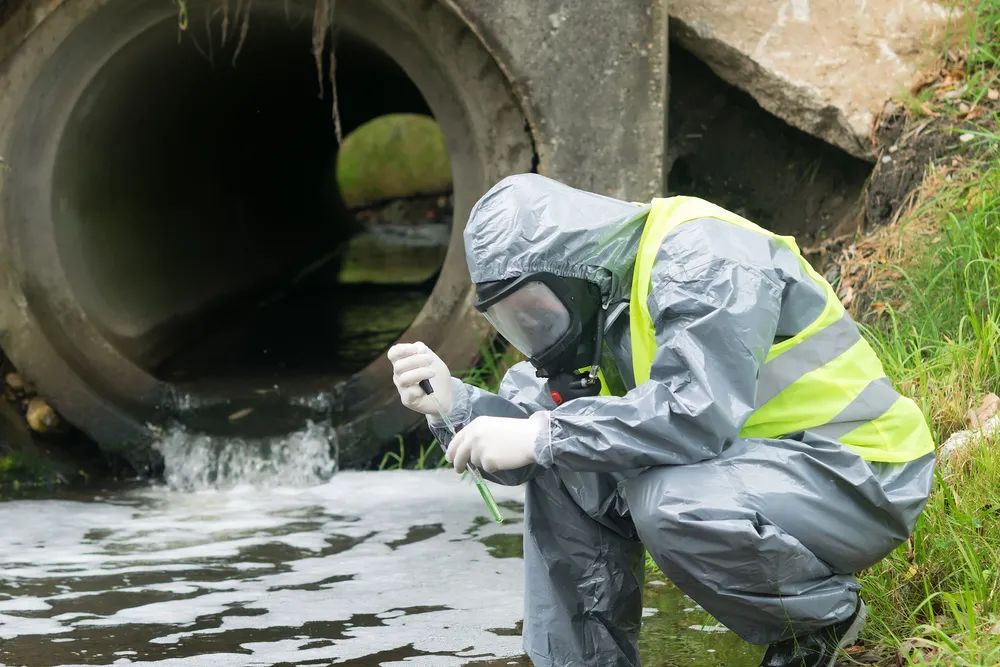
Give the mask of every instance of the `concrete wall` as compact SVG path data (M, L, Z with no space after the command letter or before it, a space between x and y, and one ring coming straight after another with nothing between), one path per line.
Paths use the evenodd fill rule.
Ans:
M615 0L598 4L590 0L539 0L528 2L496 2L492 0L449 0L465 16L510 79L522 101L536 144L540 172L575 186L628 199L644 200L664 190L663 159L666 141L667 5L666 0Z

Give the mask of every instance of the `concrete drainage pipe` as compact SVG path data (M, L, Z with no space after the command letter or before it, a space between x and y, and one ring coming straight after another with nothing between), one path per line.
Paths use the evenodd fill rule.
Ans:
M462 20L441 3L382 0L338 3L338 92L345 131L381 114L397 111L431 113L442 127L453 170L455 222L439 275L419 295L410 325L361 355L343 354L351 344L347 311L366 322L401 303L397 295L340 286L332 279L289 280L342 246L353 224L329 175L337 148L330 119L330 99L317 99L317 74L311 52L312 0L254 0L246 40L233 67L234 36L223 51L209 40L200 19L210 7L188 0L189 32L179 43L176 5L165 0L8 0L0 69L0 153L5 163L0 186L0 346L70 420L108 448L127 450L150 440L153 427L175 421L200 432L271 436L302 427L307 419L332 419L340 436L342 464L359 464L371 458L373 445L412 425L414 416L398 407L382 349L394 338L424 339L459 369L472 360L485 333L470 306L470 293L461 245L461 228L472 204L489 185L508 173L531 170L533 155L522 111L493 59ZM42 22L10 21L48 11Z

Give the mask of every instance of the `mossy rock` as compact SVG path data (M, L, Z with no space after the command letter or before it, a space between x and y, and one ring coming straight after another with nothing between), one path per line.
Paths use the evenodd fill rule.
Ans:
M0 500L16 496L21 492L36 489L51 488L74 481L85 481L91 474L82 468L88 467L87 463L78 461L73 448L60 445L55 441L31 432L24 419L9 402L0 397Z
M432 117L414 114L391 114L376 118L360 126L344 139L337 157L336 176L344 200L351 208L360 208L389 199L447 192L452 189L450 165L441 130Z

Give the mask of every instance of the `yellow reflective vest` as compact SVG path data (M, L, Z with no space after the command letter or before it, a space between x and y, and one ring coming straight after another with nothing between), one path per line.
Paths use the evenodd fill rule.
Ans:
M897 462L911 461L933 451L933 442L924 416L913 401L895 392L871 346L864 340L829 284L807 263L792 237L778 236L737 215L704 200L681 196L654 200L641 237L633 275L630 305L630 334L636 386L648 381L656 347L654 327L648 306L652 270L660 248L680 225L701 218L713 218L765 236L786 246L798 258L804 270L827 294L823 312L797 335L772 345L759 374L755 409L743 426L739 436L746 438L777 438L807 430L837 440L868 461Z

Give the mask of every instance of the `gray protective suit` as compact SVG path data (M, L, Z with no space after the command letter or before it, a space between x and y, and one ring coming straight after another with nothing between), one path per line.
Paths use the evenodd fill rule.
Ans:
M757 374L771 343L794 334L817 316L825 301L788 249L766 238L710 218L686 224L667 237L654 266L649 303L658 345L649 383L633 386L627 310L608 324L606 341L629 391L622 397L579 398L556 407L531 366L523 362L509 370L497 395L458 382L452 418L459 427L482 415L518 417L549 410L549 429L536 444L538 465L492 476L501 484L527 483L524 544L526 570L524 648L536 665L568 667L639 665L636 642L640 624L643 546L676 585L749 643L768 643L846 619L855 609L859 587L853 573L876 562L907 538L926 500L933 479L933 454L905 464L868 463L834 440L806 431L780 440L744 439L737 434L757 402ZM534 271L588 279L600 285L611 314L628 303L632 269L647 208L577 190L535 174L508 177L485 195L473 210L464 236L472 281L495 281ZM445 443L449 434L431 424Z

